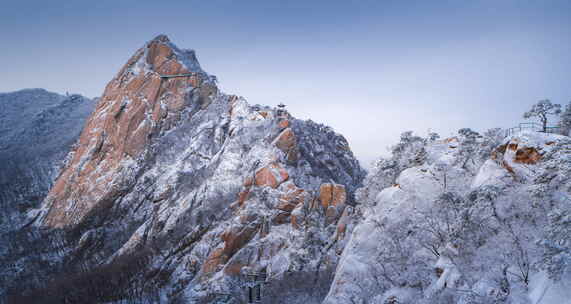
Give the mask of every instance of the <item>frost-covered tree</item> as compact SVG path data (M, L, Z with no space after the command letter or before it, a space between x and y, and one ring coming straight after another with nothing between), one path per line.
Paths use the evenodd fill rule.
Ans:
M391 157L382 157L375 161L370 172L363 183L367 186L357 190L356 197L358 201L374 205L374 200L378 192L385 188L394 184L398 175L405 169L423 164L426 159L426 152L425 147L427 139L414 135L412 131L406 131L401 134L399 143L390 147Z
M435 132L429 131L427 138L429 142L433 142L439 139L440 139L440 135L439 134Z
M415 166L420 165L424 163L426 159L426 155L425 146L426 142L424 138L414 135L412 131L402 132L400 139L400 142L396 145L392 147L391 151L393 160L397 162L398 170L399 173L406 168ZM396 179L396 176L393 177Z
M570 103L566 105L565 110L561 113L559 125L562 136L563 135L569 136L570 135L571 127L571 101Z
M561 112L561 104L553 104L549 99L539 100L536 104L535 103L529 111L525 112L523 116L525 119L536 118L541 122L542 126L542 131L545 132L547 131L548 115L559 115Z
M550 277L555 280L559 280L566 274L571 274L571 205L571 201L568 205L562 208L558 208L549 213L549 223L546 230L546 237L539 242L544 250L540 263L540 267L546 270Z
M458 157L458 161L462 169L467 169L468 162L472 161L474 164L474 157L476 154L478 144L477 140L480 136L479 132L474 131L469 128L463 128L458 131L460 146L458 153L459 153Z
M480 145L478 149L478 154L481 161L484 161L490 158L492 151L502 144L502 143L505 138L505 134L506 134L504 130L500 128L493 128L485 131L482 135L482 140Z
M505 133L503 129L499 128L494 128L486 130L483 134L483 136L484 144L488 146L495 146L493 147L500 145L505 137Z

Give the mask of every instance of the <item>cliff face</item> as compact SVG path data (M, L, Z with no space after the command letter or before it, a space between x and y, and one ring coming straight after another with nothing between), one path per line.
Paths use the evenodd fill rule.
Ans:
M127 168L135 167L137 162L145 162L150 155L149 145L152 141L171 129L185 116L187 118L209 103L216 92L215 84L201 69L192 51L181 51L169 42L165 36L159 36L137 52L126 64L119 73L107 86L93 114L88 120L71 159L48 196L49 211L44 220L44 226L59 227L77 223L96 208L104 208L120 197L122 192L132 184L133 178L124 178ZM197 76L162 79L161 75L189 74L194 72Z
M25 296L19 300L32 301L35 295L46 293L65 281L75 292L54 295L44 300L58 301L91 298L95 301L110 302L122 299L165 303L186 302L246 301L249 273L264 273L268 278L263 297L267 303L318 302L325 296L339 255L353 224L353 194L365 175L351 152L345 139L330 128L308 121L297 120L284 110L262 106L251 106L241 97L220 93L215 79L202 70L193 51L177 49L165 36L158 36L136 52L106 88L59 177L37 214L36 225L26 232L27 243L36 243L37 238L57 239L58 246L46 244L36 253L23 255L15 245L4 254L5 263L27 265L25 270L6 273L15 282L26 282L26 288L10 283L6 293ZM41 266L40 260L52 265L30 274ZM112 267L125 267L117 276ZM185 74L169 78L161 76ZM88 286L97 282L98 287Z
M67 154L78 137L84 123L94 106L92 101L79 95L64 96L41 89L28 89L15 92L0 94L0 234L18 228L25 220L24 213L32 208L37 208L48 192L57 176Z

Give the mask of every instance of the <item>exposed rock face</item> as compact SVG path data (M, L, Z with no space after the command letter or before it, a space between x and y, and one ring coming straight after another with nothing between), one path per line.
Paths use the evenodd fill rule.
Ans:
M289 178L289 175L285 169L278 163L272 162L267 166L262 168L256 172L255 177L255 185L264 187L265 186L275 189L283 182Z
M534 164L538 162L541 158L541 155L535 148L531 147L529 148L525 148L519 149L516 153L515 162L527 164Z
M531 178L532 169L542 158L544 153L553 149L554 142L549 135L543 135L537 132L529 133L525 133L521 136L511 138L505 143L496 148L492 153L491 159L495 161L511 175L513 179L520 180L526 180Z
M68 165L63 172L48 196L48 204L52 204L43 224L52 227L60 227L79 222L96 207L110 207L113 201L119 197L123 187L129 184L130 180L118 180L122 170L127 170L126 163L144 159L144 153L152 139L171 129L182 117L182 111L187 108L194 95L195 103L200 106L209 102L211 91L214 85L207 74L202 71L192 51L182 51L171 44L165 36L159 36L137 52L107 86L94 114L88 120L79 140L78 147ZM161 75L189 74L194 72L197 76L162 79ZM77 197L83 198L71 204Z
M79 135L85 121L94 107L94 102L80 95L64 96L41 89L27 89L15 92L0 94L0 233L20 227L26 220L23 216L29 209L39 207L39 203L44 199L58 174L66 156Z
M13 253L7 263L22 263L28 265L23 273L8 273L6 279L13 294L20 292L32 297L54 286L19 286L26 276L38 277L38 282L60 282L63 278L76 276L101 278L102 265L123 269L124 261L141 261L120 276L126 279L109 290L99 287L98 302L145 298L152 302L210 303L220 301L246 301L245 284L248 272L267 272L271 286L266 288L266 303L295 303L297 293L312 290L308 297L317 302L324 297L344 242L336 241L336 219L330 219L317 207L321 184L334 182L338 189L329 205L339 204L350 198L365 174L349 149L346 140L330 128L308 121L297 120L285 112L262 106L250 106L244 99L219 92L214 78L202 70L193 52L179 49L164 36L159 36L138 50L107 87L95 110L88 120L74 152L45 201L36 225L49 235L64 231L58 254L49 258L51 266L46 272L33 273L37 260L46 259L52 248L19 257ZM291 281L291 276L313 275L311 282ZM188 77L164 78L160 75L194 73ZM76 288L84 298L90 295L85 286ZM70 299L71 295L54 295L54 300ZM287 290L280 288L284 283L290 286ZM294 212L297 229L292 225Z
M333 184L329 183L325 183L320 186L320 193L319 195L322 206L326 209L331 206L336 207L344 204L346 200L346 194L345 187L342 185Z

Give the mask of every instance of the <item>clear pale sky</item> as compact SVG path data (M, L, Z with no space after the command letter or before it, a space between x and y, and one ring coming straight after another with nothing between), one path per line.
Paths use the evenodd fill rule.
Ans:
M217 76L224 92L245 96L251 103L274 105L284 101L294 115L330 125L349 140L353 150L365 167L380 154L387 155L387 146L394 144L402 131L412 130L424 136L429 128L445 137L465 126L481 131L493 127L510 127L522 121L521 114L536 101L545 97L562 104L571 101L571 1L282 1L193 1L132 1L128 0L68 1L6 1L0 1L0 92L36 87L62 93L67 91L93 97L101 95L105 85L136 50L159 33L167 34L178 47L196 49L202 68Z

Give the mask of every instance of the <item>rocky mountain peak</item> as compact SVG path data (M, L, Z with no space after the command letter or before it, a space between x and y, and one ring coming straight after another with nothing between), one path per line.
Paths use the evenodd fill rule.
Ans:
M240 286L229 282L247 282L249 272L265 272L274 282L271 293L281 294L280 284L293 284L292 290L312 289L315 299L324 298L340 253L355 223L354 194L365 175L343 137L328 127L313 122L295 119L285 108L249 104L244 98L219 92L215 78L202 71L193 51L179 50L166 36L158 36L139 49L107 86L64 167L38 213L34 215L42 233L41 239L58 239L56 251L63 254L50 258L51 267L42 273L18 274L22 279L27 275L37 277L37 282L57 282L77 275L98 277L101 265L124 268L123 261L145 261L121 275L129 277L120 289L130 292L140 290L141 294L104 294L105 299L152 297L156 292L169 301L199 299L206 302L216 302L220 292L234 294L244 301L246 295ZM312 283L290 283L288 277L310 275L316 276ZM75 300L74 296L87 297L85 286L78 286L78 292L53 301ZM47 286L29 286L26 293L31 295L53 287ZM152 288L138 288L149 283L153 281ZM37 269L31 264L27 269Z
M132 56L112 81L107 86L97 105L96 109L87 122L81 136L76 149L70 157L70 161L48 196L50 204L56 204L55 208L50 208L44 223L49 226L64 226L70 223L72 218L81 218L93 208L110 200L117 195L121 183L113 184L113 180L126 162L132 162L144 156L144 152L152 140L175 125L180 121L182 112L187 109L193 96L199 104L206 104L210 102L210 97L217 93L217 88L212 78L202 71L193 51L180 50L163 34L147 43ZM65 212L58 205L63 204L73 197L86 197ZM174 75L184 75L179 77L168 77Z

